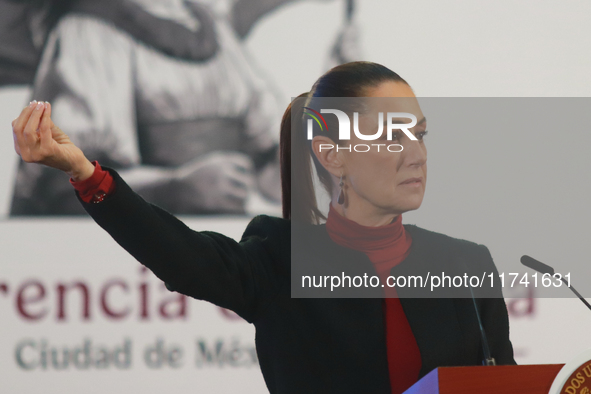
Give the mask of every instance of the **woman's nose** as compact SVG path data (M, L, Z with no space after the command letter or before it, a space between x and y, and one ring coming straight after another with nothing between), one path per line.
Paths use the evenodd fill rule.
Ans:
M403 148L404 161L407 165L411 166L415 166L419 167L425 164L427 159L426 150L424 144L420 141L411 140L408 138L406 138Z

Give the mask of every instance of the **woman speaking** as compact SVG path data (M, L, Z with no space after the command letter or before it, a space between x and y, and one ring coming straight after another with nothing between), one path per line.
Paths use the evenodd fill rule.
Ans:
M398 298L387 286L380 297L292 298L292 257L299 256L318 269L339 264L377 275L384 284L392 272L440 261L447 266L469 262L471 271L497 272L487 247L402 223L401 213L420 208L426 185L426 121L410 86L398 75L381 64L357 62L337 66L318 79L310 92L302 95L308 109L319 119L310 103L321 98L405 98L405 112L417 117L410 130L390 129L387 143L395 143L400 150L361 153L347 148L336 134L338 127L314 127L310 134L292 132L292 121L304 123L304 112L288 107L281 123L281 149L283 204L283 218L257 216L249 223L239 243L219 233L193 231L166 211L143 200L114 171L89 160L51 120L51 104L33 102L12 122L15 148L23 160L57 168L69 174L79 200L91 217L131 254L164 281L169 289L233 310L256 327L256 347L263 376L270 393L402 393L425 374L440 366L481 365L485 358L494 358L498 364L515 364L509 333L507 310L499 287L495 287L497 297L475 298ZM317 207L313 184L312 163L331 200L327 216ZM296 228L312 247L292 247L292 237ZM356 133L346 144L368 143ZM369 127L365 116L358 117L359 126ZM317 258L310 257L309 249L322 251ZM292 180L297 183L297 193L292 193ZM299 166L292 167L292 155Z

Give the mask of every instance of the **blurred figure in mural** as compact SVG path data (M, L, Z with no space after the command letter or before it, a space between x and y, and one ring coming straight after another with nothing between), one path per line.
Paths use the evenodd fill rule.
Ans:
M260 18L292 0L69 0L39 1L34 8L28 1L1 0L12 7L28 5L26 18L32 32L30 43L42 49L34 74L32 97L53 102L53 118L88 157L119 170L124 179L147 200L177 214L245 213L247 198L255 191L270 201L281 201L278 165L278 130L281 102L276 90L249 56L242 42ZM18 169L10 215L66 215L83 213L61 172L21 162ZM352 23L353 1L346 1L346 22L331 53L330 66L353 60L355 31ZM13 57L17 61L30 61L30 57ZM26 67L18 78L26 79ZM7 64L3 50L0 61Z

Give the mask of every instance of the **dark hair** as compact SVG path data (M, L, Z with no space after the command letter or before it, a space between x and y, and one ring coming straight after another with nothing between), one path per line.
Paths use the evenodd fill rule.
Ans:
M311 153L310 144L303 134L292 139L292 103L290 103L283 116L281 124L280 145L281 176L282 190L283 217L287 219L295 219L310 223L318 223L325 218L317 206L313 183L311 161L313 160L320 180L330 195L332 191L332 183L330 175ZM370 62L358 61L343 64L333 68L320 77L314 84L311 91L297 96L310 98L319 97L364 97L366 89L377 86L383 82L390 81L408 83L396 73L384 66ZM298 197L297 201L292 201L291 197L292 175L292 153L303 156L298 158L298 171L293 173L294 183L298 185ZM294 117L302 118L303 114L301 110L293 114Z

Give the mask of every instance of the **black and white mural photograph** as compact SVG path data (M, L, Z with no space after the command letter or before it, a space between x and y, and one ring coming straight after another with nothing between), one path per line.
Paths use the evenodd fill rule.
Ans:
M144 1L74 1L4 2L6 23L10 33L2 44L2 84L7 85L29 85L34 98L53 102L53 117L87 156L120 170L126 181L145 198L177 214L245 214L254 194L272 206L280 201L277 128L281 113L281 96L276 82L264 72L270 65L254 59L245 42L258 21L276 9L296 1L239 1L229 4L211 1L148 0ZM79 215L84 213L59 172L20 162L18 167L10 210L10 216L53 215ZM327 65L357 60L358 47L352 32L353 2L347 2L347 15L340 30L322 34L336 37L334 46L326 52Z

